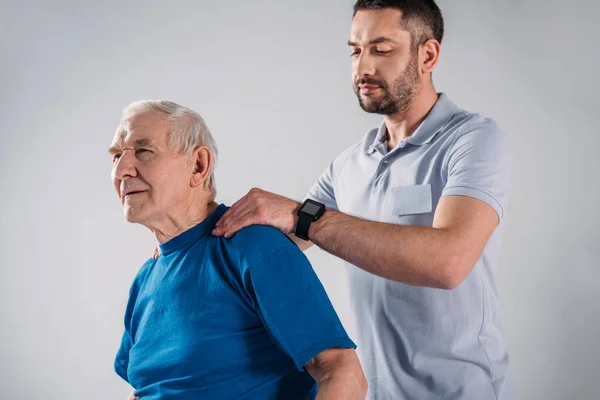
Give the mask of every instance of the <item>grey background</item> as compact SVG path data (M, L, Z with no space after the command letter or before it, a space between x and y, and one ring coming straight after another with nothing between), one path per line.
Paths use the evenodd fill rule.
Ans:
M130 390L111 370L122 329L122 319L129 286L141 263L150 255L155 241L143 227L127 225L111 185L108 148L123 105L142 98L168 98L201 112L217 140L222 157L217 168L218 201L230 204L255 185L299 200L334 156L356 141L380 119L362 112L351 89L349 52L346 47L352 0L147 2L37 1L1 2L0 17L0 399L123 399ZM600 292L596 281L600 278L600 211L598 106L597 1L441 0L447 28L441 59L434 76L435 84L462 107L492 115L509 134L514 151L515 181L499 274L501 296L512 360L512 372L522 399L597 399L597 380L600 373ZM349 331L353 330L343 263L319 250L310 250L308 254Z

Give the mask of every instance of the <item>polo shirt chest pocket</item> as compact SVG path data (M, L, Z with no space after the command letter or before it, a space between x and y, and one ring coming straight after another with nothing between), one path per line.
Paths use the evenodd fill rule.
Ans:
M430 184L423 184L419 185L410 185L391 187L391 207L387 210L391 211L390 219L398 223L410 225L418 225L431 226L433 219L433 215L432 188Z

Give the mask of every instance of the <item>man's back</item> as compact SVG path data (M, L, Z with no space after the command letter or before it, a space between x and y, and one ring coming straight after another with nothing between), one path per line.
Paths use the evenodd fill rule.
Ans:
M115 370L136 388L136 395L144 399L222 399L226 398L295 399L315 398L316 382L302 367L315 355L329 347L355 347L345 333L308 261L292 242L273 228L258 226L243 230L230 240L210 235L215 223L227 208L221 204L206 220L161 246L161 256L156 260L149 260L141 269L132 286L125 319L125 335L115 363Z

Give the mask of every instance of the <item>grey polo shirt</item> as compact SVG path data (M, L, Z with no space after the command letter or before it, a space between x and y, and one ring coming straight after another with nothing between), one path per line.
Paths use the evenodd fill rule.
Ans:
M352 266L348 269L351 301L357 327L357 340L359 355L369 383L369 399L383 400L474 399L514 399L507 377L508 354L499 311L499 304L494 271L497 263L506 212L510 182L508 149L506 136L492 119L460 109L445 94L441 94L434 107L413 135L387 152L385 125L368 132L362 140L339 155L314 185L307 196L342 212L369 220L405 225L432 226L435 209L443 196L467 196L487 203L497 212L500 222L470 274L458 287L451 291L411 286L379 277Z

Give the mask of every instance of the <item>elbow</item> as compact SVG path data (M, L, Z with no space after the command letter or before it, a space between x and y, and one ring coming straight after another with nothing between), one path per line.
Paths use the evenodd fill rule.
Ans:
M353 374L355 378L353 379L354 383L352 386L354 386L354 392L356 396L356 399L364 400L366 398L368 390L368 383L363 371L360 365L357 370L355 370Z
M365 376L364 375L361 369L361 377L359 385L360 397L361 399L366 398L368 391L368 383Z
M346 387L347 393L346 392L347 397L342 397L344 398L360 400L364 400L366 398L368 390L368 383L361 366L357 356L354 364L353 362L352 368L347 370L347 373L345 373L345 382L343 386Z
M343 383L341 378L340 381L341 385L339 395L344 394L335 398L340 398L356 400L365 400L368 392L368 383L357 355L353 350L353 355L352 360L346 360L345 367L341 367L346 370L340 374L340 378L344 376Z
M474 265L469 265L468 261L461 257L452 257L445 262L440 268L440 271L437 288L445 290L452 290L458 287L465 279Z
M444 279L443 280L438 287L440 289L446 290L448 291L453 290L459 286L463 279L459 279L454 277L449 277Z
M359 369L355 369L349 374L348 374L343 385L342 385L345 389L340 390L340 395L343 391L344 395L340 398L348 399L357 400L362 400L366 399L367 394L368 390L368 383L366 378L361 367L357 368Z

